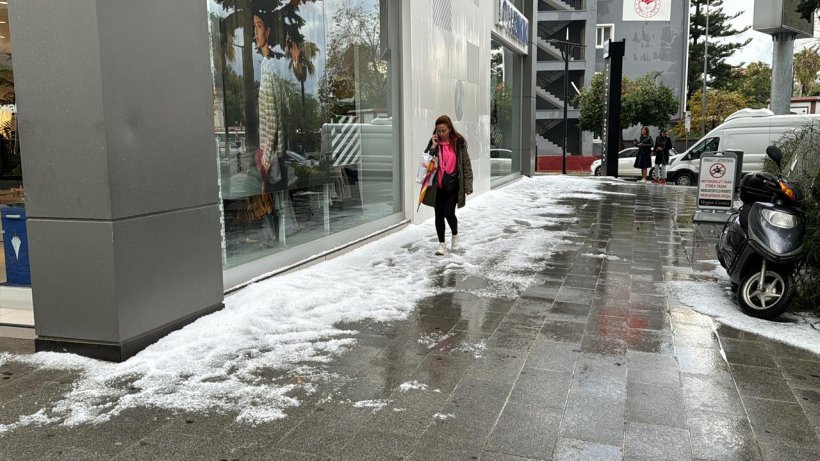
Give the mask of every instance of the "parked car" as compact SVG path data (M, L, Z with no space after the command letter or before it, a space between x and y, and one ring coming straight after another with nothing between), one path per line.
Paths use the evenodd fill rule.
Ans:
M732 114L721 124L712 130L680 156L673 159L670 163L667 174L668 181L680 185L697 185L701 155L705 152L711 152L731 150L743 151L742 173L758 172L762 169L766 146L776 143L785 135L810 124L820 122L820 115L775 115L767 109L742 109Z
M642 178L641 170L633 167L638 150L638 147L630 147L620 151L618 155L618 173L619 177L629 177ZM597 159L591 164L590 169L592 175L598 176L602 175L602 159ZM670 161L680 155L673 149L670 150ZM654 166L649 173L649 177L654 179L656 175ZM654 162L654 153L653 155L653 164Z
M495 148L490 149L491 177L498 177L510 175L512 172L512 151L508 149Z

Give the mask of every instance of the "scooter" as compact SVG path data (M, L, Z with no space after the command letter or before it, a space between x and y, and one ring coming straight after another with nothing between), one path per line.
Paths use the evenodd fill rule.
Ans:
M753 317L771 319L783 313L788 306L794 293L795 281L803 260L805 225L804 213L801 208L802 194L796 184L782 177L781 165L783 153L777 146L769 146L766 150L766 155L776 163L781 172L778 176L760 172L746 175L741 182L740 195L743 205L729 220L722 230L716 249L718 259L729 275L737 295L737 301L743 312Z

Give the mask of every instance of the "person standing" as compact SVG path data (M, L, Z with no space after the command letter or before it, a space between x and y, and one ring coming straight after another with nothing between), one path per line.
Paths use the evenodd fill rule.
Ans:
M652 165L652 160L651 156L654 143L647 127L643 127L640 132L640 138L635 142L638 148L638 152L633 167L641 169L642 175L642 182L647 183L647 171Z
M654 144L655 156L655 162L658 179L653 179L653 183L666 184L666 168L669 162L670 152L672 148L672 140L668 137L666 129L661 129L659 135L656 139Z
M435 225L439 244L435 252L436 255L444 255L446 250L445 241L445 219L452 233L451 250L456 250L460 248L460 239L458 231L458 221L456 215L456 207L461 208L466 204L466 196L473 192L473 177L470 160L465 139L454 127L450 118L444 114L436 119L433 135L425 150L436 158L435 187L429 187L423 199L423 203L434 208L435 212Z

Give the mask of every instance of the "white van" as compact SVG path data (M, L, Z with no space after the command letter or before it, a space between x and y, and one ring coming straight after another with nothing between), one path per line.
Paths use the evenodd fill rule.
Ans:
M742 172L753 172L762 170L766 147L780 140L784 135L813 122L820 123L820 115L774 115L769 109L743 109L732 114L720 125L713 129L684 153L671 157L667 172L667 180L678 185L697 185L701 153L731 150L743 151Z

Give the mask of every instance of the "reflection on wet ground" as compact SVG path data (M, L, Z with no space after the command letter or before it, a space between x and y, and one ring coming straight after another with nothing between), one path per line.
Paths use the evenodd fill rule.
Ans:
M56 426L28 427L0 436L2 459L402 459L766 459L820 459L820 356L721 325L667 298L663 281L711 279L714 241L720 226L693 224L694 190L685 188L600 183L607 191L626 193L597 199L571 198L560 203L575 208L574 221L563 220L553 228L571 233L549 258L519 274L538 281L514 299L488 297L494 282L441 267L433 278L437 294L421 300L410 319L388 324L365 321L340 326L358 332L356 347L328 364L306 364L306 375L278 377L293 382L313 381L315 391L296 392L302 404L281 421L253 426L235 422L235 416L194 412L179 414L150 409L132 410L100 426L71 428ZM11 363L0 368L0 424L54 400L71 385L72 374L30 370ZM1 340L0 349L29 352L27 343ZM526 223L511 223L509 231L526 232Z

